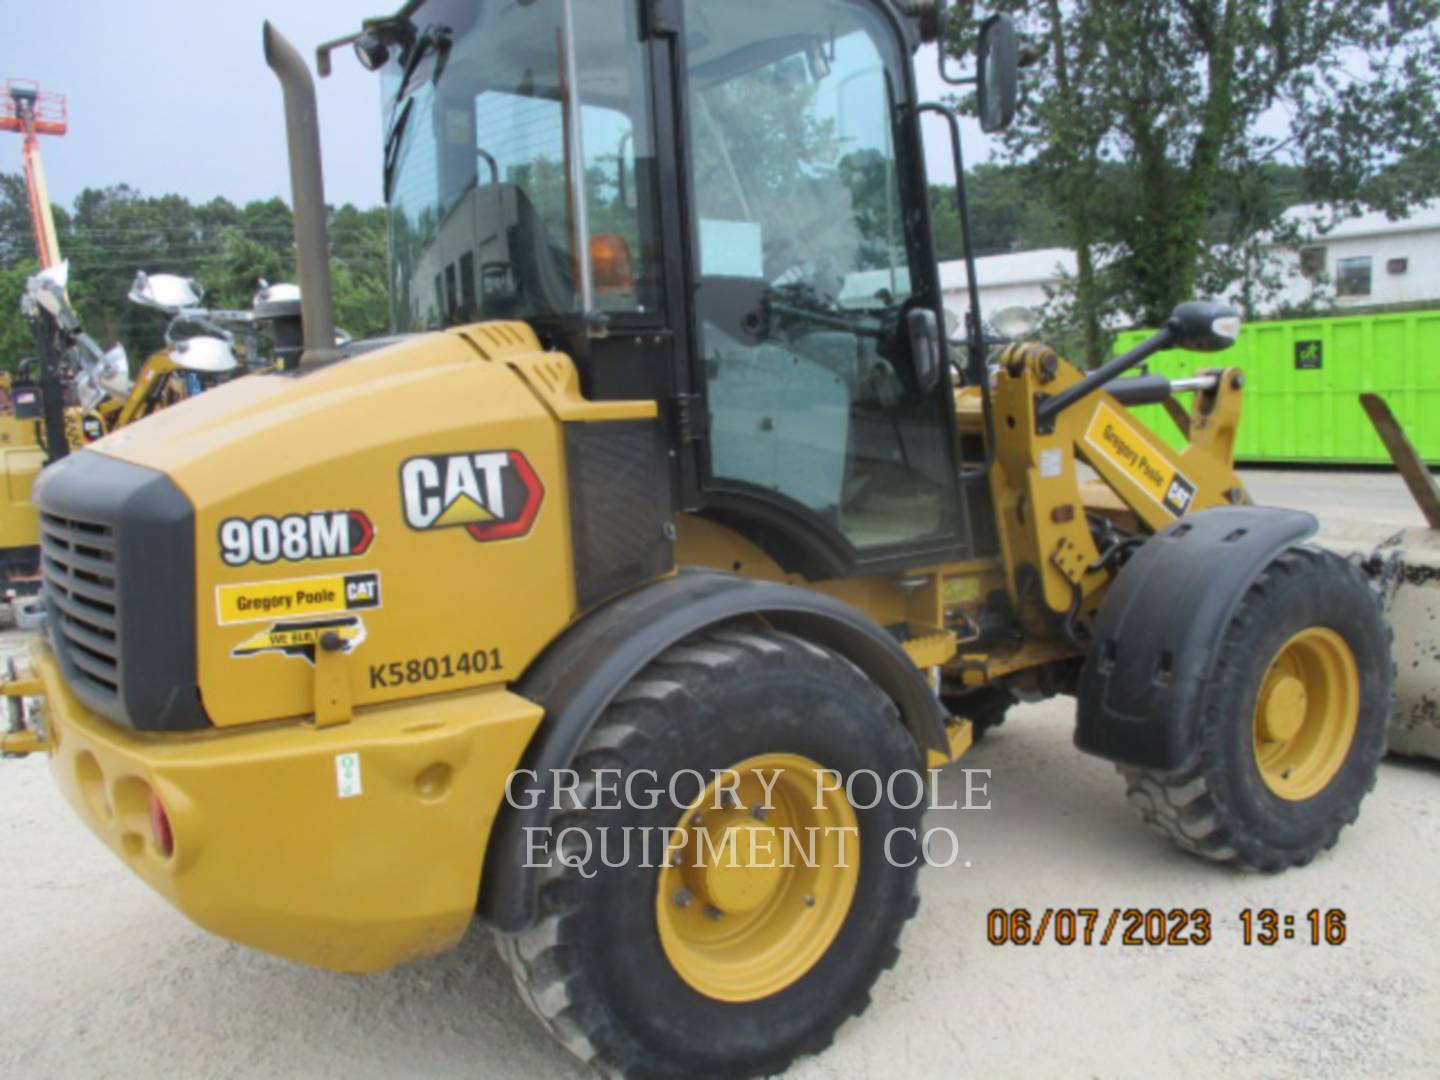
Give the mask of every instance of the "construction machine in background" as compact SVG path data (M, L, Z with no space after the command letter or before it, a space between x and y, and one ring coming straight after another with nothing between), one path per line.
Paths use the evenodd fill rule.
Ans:
M0 465L5 473L0 500L0 598L13 605L39 588L39 520L30 497L34 479L44 466L110 431L200 388L200 377L227 374L238 366L229 346L230 333L197 308L204 294L194 282L171 275L139 276L130 299L173 316L202 322L201 337L181 343L167 334L167 348L148 359L134 381L122 346L103 351L85 331L68 297L69 264L62 259L40 148L40 136L59 137L68 133L68 113L64 96L43 90L32 80L9 79L0 93L0 130L20 134L28 202L39 268L28 282L20 304L35 333L39 357L21 363L14 375L5 375L8 409L0 421ZM249 313L218 313L248 319Z
M944 35L945 7L876 0L415 0L344 39L383 85L393 338L336 346L313 81L299 53L267 25L263 48L285 94L305 344L295 368L238 380L106 437L46 470L40 484L48 623L32 663L4 692L39 701L2 749L44 755L73 809L128 866L199 924L249 946L336 971L370 973L454 947L480 912L527 1001L566 1047L598 1068L633 1076L769 1074L826 1045L844 1019L864 1009L915 908L927 767L954 762L1013 699L1075 694L1079 748L1115 762L1144 819L1190 852L1265 872L1304 864L1335 843L1375 781L1394 692L1388 633L1377 598L1359 569L1311 544L1312 516L1253 505L1232 465L1245 377L1222 364L1182 384L1125 374L1167 347L1222 352L1239 333L1235 313L1211 302L1182 304L1159 334L1089 374L1038 342L1008 345L990 368L973 285L962 372L952 375L930 217L921 118L938 116L951 136L972 283L976 280L956 114L918 96L913 57ZM985 131L1002 130L1016 109L1017 39L1005 17L978 26L977 108ZM1174 452L1129 410L1186 395L1189 442Z
M130 424L235 372L240 366L231 344L232 335L215 318L251 320L248 312L214 313L196 308L204 293L195 282L171 275L138 275L130 299L171 316L165 348L148 358L134 379L123 345L103 351L84 329L68 297L68 262L62 261L31 276L21 300L22 313L35 331L40 357L22 362L10 382L11 414L0 428L8 480L0 510L0 562L5 574L4 595L20 625L31 628L40 611L32 599L40 584L39 518L30 496L34 479L41 469L121 426ZM189 325L195 335L184 339L174 337L176 325Z
M11 376L11 410L3 425L5 483L0 488L0 571L3 575L0 597L9 602L32 593L38 584L38 531L31 496L32 483L48 458L36 421L48 418L53 432L64 426L58 374L42 367L35 379ZM23 168L37 258L41 274L59 271L61 259L40 146L40 136L61 137L68 132L68 115L64 95L43 91L35 81L9 78L0 94L0 131L21 135Z

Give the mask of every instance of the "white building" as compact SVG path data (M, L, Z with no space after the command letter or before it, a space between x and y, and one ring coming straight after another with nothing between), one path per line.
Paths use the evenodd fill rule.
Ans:
M1055 289L1064 277L1076 274L1076 257L1073 251L1063 248L1049 248L984 257L977 260L976 271L980 286L981 311L987 318L1007 307L1043 308L1047 299L1047 289ZM963 260L940 263L941 284L946 308L958 320L957 325L964 326L964 314L968 306L966 265Z
M1440 304L1440 200L1418 208L1408 218L1390 222L1383 213L1373 212L1350 218L1297 251L1282 249L1275 254L1285 273L1286 287L1281 299L1296 303L1309 296L1315 279L1323 275L1329 282L1324 294L1332 299L1338 309L1395 305ZM1313 207L1295 207L1286 214L1303 227L1318 211Z
M1332 299L1337 310L1398 305L1440 304L1440 200L1418 208L1406 219L1391 222L1381 213L1366 213L1345 221L1298 249L1277 246L1271 255L1285 282L1278 302L1300 303L1319 289L1320 297ZM992 256L976 260L982 310L988 316L1008 306L1042 308L1065 275L1075 275L1075 254L1068 249L1054 248ZM947 308L964 322L967 277L963 260L941 264L941 275ZM1316 207L1304 206L1292 208L1286 215L1303 227L1319 214Z

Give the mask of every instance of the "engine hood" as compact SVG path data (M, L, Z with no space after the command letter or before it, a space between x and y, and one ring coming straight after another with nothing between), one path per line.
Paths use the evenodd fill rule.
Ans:
M101 440L65 467L80 471L98 455L165 474L193 506L194 571L176 566L172 588L187 591L193 576L198 686L210 723L221 726L307 715L318 709L317 649L342 653L345 692L354 706L509 681L574 617L577 607L567 480L566 421L654 417L654 403L594 405L579 396L574 367L564 355L545 353L527 325L487 324L412 338L310 373L253 375L198 396ZM122 611L122 631L139 612Z

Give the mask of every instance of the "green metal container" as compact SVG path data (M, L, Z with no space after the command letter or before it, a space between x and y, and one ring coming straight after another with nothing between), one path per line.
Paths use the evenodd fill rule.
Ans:
M1431 464L1440 464L1440 310L1246 324L1237 345L1223 354L1203 355L1174 350L1150 360L1149 370L1178 378L1212 366L1238 366L1246 373L1245 401L1236 453L1239 461L1258 463L1388 464L1390 459L1357 400L1361 392L1373 391L1385 398L1422 456ZM1185 442L1160 406L1135 410L1146 423L1178 448ZM1117 355L1145 338L1147 331L1121 333L1116 344Z

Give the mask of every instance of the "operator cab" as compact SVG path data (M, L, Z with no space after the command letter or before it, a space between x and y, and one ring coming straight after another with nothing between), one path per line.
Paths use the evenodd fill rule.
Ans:
M757 542L788 569L819 579L993 553L993 525L982 471L960 461L911 56L921 43L920 22L885 0L585 0L418 0L390 20L372 20L355 44L363 62L383 72L393 328L411 333L493 319L522 319L574 358L591 399L657 399L669 431L676 505L715 519Z

